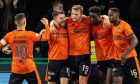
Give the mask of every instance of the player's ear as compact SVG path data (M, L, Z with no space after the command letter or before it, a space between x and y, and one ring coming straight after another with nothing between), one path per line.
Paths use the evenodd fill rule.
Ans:
M26 25L26 21L24 21L24 25Z
M118 17L119 17L119 14L117 13L114 14Z
M17 21L15 21L14 22L17 26Z

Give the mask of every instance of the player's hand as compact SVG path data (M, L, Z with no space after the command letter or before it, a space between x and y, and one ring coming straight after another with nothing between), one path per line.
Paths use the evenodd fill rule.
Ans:
M44 18L42 18L41 21L44 25L48 25L48 19Z
M46 29L42 29L39 34L41 35L44 34L45 30Z
M102 14L101 19L105 20L103 22L103 28L108 28L110 24L110 21L108 16L107 15L103 15Z
M55 25L56 23L53 19L50 23L50 30L51 34L57 33L57 31Z
M38 54L40 50L40 47L36 47L35 50Z
M2 52L7 55L9 55L13 52L10 50L10 46L8 45L7 45L3 47L2 48Z
M125 55L122 55L121 60L121 65L124 65L126 63L127 59L127 55L123 54Z
M3 8L4 4L3 1L0 0L0 8Z
M9 55L13 52L11 50L7 50L3 52L4 54Z

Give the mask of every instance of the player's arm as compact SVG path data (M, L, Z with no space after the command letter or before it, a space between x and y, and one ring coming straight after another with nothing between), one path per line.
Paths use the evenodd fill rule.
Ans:
M40 33L40 34L34 32L30 32L30 36L33 41L48 41L50 38L50 33L49 29L50 31L48 24L48 20L44 18L43 17L41 21L45 26L45 30L42 30Z
M5 44L8 44L8 34L6 34L3 39L0 40L0 48L7 45Z
M122 64L126 62L127 56L134 48L135 50L136 45L137 47L138 41L138 40L136 36L133 32L130 25L126 25L126 29L125 27L124 30L128 40L129 40L130 44L130 45L124 53L123 52L122 59Z
M51 36L47 33L46 29L45 32L44 30L42 34L39 34L34 32L30 32L30 36L33 41L48 41L50 37Z
M10 44L9 46L8 41L9 33L8 35L7 33L3 39L1 39L0 44L0 52L2 50L3 53L8 55L12 53L10 49ZM4 47L3 48L3 46L4 46Z
M0 43L0 51L2 47L3 46L1 42Z
M138 40L135 34L134 33L128 36L128 40L130 41L130 45L123 55L122 58L126 58L127 55L134 49L135 49L136 45L137 47L138 41Z

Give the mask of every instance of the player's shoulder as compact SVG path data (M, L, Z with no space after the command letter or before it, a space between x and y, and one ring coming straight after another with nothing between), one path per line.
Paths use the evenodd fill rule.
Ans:
M14 30L12 31L7 33L5 36L9 36L16 35L16 33L17 35L16 30Z
M121 19L120 22L122 25L126 26L126 25L130 26L129 23Z
M39 36L39 34L33 31L27 31L30 37L31 36Z
M83 15L82 17L83 23L90 23L90 17L88 16Z

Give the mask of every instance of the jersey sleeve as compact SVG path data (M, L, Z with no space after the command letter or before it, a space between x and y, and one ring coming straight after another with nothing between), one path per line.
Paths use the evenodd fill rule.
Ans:
M33 32L30 31L29 33L32 40L35 41L48 41L50 37L50 31L49 26L45 25L45 32L41 35L37 33Z
M35 41L39 41L41 37L39 34L31 31L29 31L29 35L32 40Z
M45 25L45 32L42 34L41 41L48 41L50 38L50 29L48 25Z
M127 23L125 23L123 28L124 30L125 35L128 36L134 33L132 29L131 30L131 26Z

